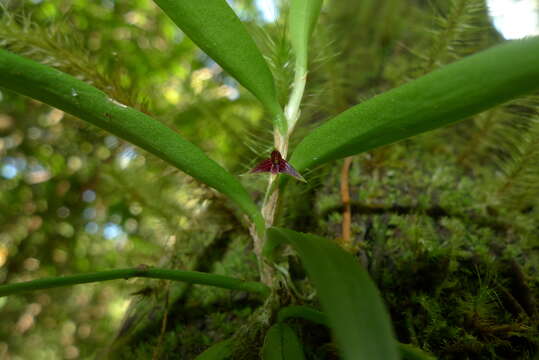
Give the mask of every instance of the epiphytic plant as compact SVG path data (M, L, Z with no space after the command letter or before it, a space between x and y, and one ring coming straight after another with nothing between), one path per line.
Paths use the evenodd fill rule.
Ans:
M0 50L0 86L41 101L89 122L137 145L225 195L250 218L254 248L258 259L261 282L245 282L238 279L203 273L142 267L36 280L0 286L0 297L26 291L130 277L143 277L167 279L247 291L259 294L267 299L260 318L267 332L261 354L264 359L299 359L304 357L300 341L286 320L291 317L299 317L329 325L344 359L398 359L401 355L410 358L429 358L426 354L411 350L394 339L389 317L376 288L366 272L353 256L333 242L320 237L273 226L277 206L287 183L281 172L302 179L301 173L318 165L363 152L459 121L494 106L539 89L539 38L509 42L463 59L357 105L326 121L290 149L290 137L300 122L300 109L308 75L309 41L322 7L322 0L291 0L288 35L294 56L294 78L287 104L283 107L278 98L272 74L263 56L239 19L225 0L190 1L186 0L154 0L185 34L262 103L273 120L274 148L271 158L263 161L252 172L269 172L269 182L262 204L256 204L237 178L204 154L201 149L158 121L113 99L94 87L67 74L4 50ZM296 306L280 307L280 297L284 284L276 274L280 270L278 251L281 244L289 245L297 252L317 291L323 314L310 308ZM201 355L199 359L225 359L233 356L235 337L216 345Z

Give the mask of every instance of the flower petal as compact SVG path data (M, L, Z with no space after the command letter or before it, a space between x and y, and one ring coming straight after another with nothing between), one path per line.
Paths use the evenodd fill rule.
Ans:
M272 164L273 166L271 159L266 159L261 162L249 172L251 173L270 172L271 172L272 168Z
M307 182L298 171L291 166L286 160L281 160L279 166L279 172L288 174L289 175L295 178L300 181L305 182Z

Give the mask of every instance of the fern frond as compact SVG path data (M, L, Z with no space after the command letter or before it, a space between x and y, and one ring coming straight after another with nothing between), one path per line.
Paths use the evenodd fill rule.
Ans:
M456 0L440 1L430 0L432 14L428 23L424 21L421 25L426 36L420 34L417 44L410 46L402 45L407 53L416 60L410 62L415 65L400 64L405 68L403 75L409 80L416 78L454 61L482 50L496 43L500 40L489 20L486 0ZM499 119L504 118L494 109L478 115L465 124L461 124L435 132L435 136L443 136L444 142L436 141L425 144L433 151L453 152L458 163L467 166L475 162L480 154L484 154L485 141L496 126Z
M448 5L447 14L441 14L435 18L436 29L430 31L434 41L428 52L427 59L424 68L424 72L427 73L441 66L457 59L474 53L486 47L489 42L489 26L487 7L485 0L451 0Z
M265 24L263 27L258 24L248 24L248 30L262 53L273 75L279 103L284 106L288 101L294 76L294 69L293 54L288 36L288 25L287 27L288 8L278 1L280 17L275 23ZM273 126L270 119L264 119L255 126L250 126L243 135L243 141L249 150L248 157L242 161L244 173L249 171L263 155L269 155L274 148L273 141Z
M107 65L103 64L87 50L80 46L85 43L78 32L66 33L65 29L73 27L65 23L70 20L65 20L51 24L43 25L33 20L32 16L16 13L11 13L5 6L0 14L0 47L63 71L90 83L105 92L118 101L136 108L141 108L139 92L134 86L130 86L128 90L121 87L120 71L107 71Z
M289 96L290 90L294 75L292 50L288 37L286 21L280 20L274 23L263 26L250 26L247 28L264 56L272 73L275 83L279 101L282 105L286 104ZM286 9L281 9L279 13L284 14L281 18L286 20Z
M505 115L502 107L497 107L482 113L476 116L470 123L467 131L461 133L460 137L463 142L461 146L457 147L458 151L456 154L456 162L461 165L472 168L476 165L476 161L484 156L491 144L489 142L490 136L498 130L502 126L503 122L502 121ZM464 135L467 137L463 139Z
M493 135L491 139L491 153L495 155L498 171L502 176L496 195L495 200L519 211L528 206L539 204L539 97L529 97L513 103L505 107L510 116L498 125L497 131Z

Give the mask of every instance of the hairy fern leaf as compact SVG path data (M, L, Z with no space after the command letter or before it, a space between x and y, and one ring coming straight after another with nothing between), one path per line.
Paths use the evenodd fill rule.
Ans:
M539 97L530 97L517 101L505 107L510 116L500 123L496 131L491 138L491 152L495 157L495 163L501 176L501 180L496 194L495 201L506 205L517 210L521 210L527 207L539 204Z
M427 73L443 65L486 48L491 42L489 40L489 24L485 0L450 0L444 14L440 14L435 18L436 28L430 31L433 42L426 56L427 60L424 66L424 73Z
M89 51L80 46L85 43L81 35L75 31L67 34L65 29L73 27L68 24L69 18L59 23L44 25L35 21L31 16L17 13L11 13L5 6L0 14L0 47L15 53L70 74L89 83L103 91L116 100L127 105L142 110L140 93L135 84L130 85L128 89L121 87L120 70L111 71L106 64L101 62L99 58L91 55Z

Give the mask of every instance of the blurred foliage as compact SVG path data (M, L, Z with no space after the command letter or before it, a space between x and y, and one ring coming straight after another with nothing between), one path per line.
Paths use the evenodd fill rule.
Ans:
M353 220L353 248L377 282L391 311L399 340L412 343L444 358L529 359L539 346L537 300L539 296L537 244L539 164L537 157L539 107L536 98L530 97L490 110L466 122L355 157L350 174ZM131 145L48 106L0 89L0 283L142 264L215 272L251 280L257 279L256 264L244 220L219 195ZM242 174L271 147L270 122L257 102L201 52L150 1L100 0L0 0L0 46L57 68L88 81L117 100L147 112L178 131L235 174ZM241 293L156 281L139 280L72 287L0 299L0 359L100 358L108 349L120 358L190 359L213 343L245 329L248 317L255 315L259 300ZM374 95L502 40L489 24L483 0L393 0L335 1L327 1L312 41L313 60L296 140L323 120ZM309 186L291 183L280 212L280 225L338 239L342 208L338 187L341 162L308 172ZM290 46L285 36L287 7L275 23L265 23L253 0L235 1L234 6L271 64L281 98L285 100L290 80ZM293 324L306 346L307 359L331 359L337 355L326 330L300 321ZM311 289L290 254L290 271L299 290L309 293ZM245 358L256 358L259 330L244 338ZM262 197L263 177L242 177L256 198Z
M189 178L124 142L57 110L1 89L0 107L0 282L13 282L39 277L74 273L141 264L170 264L169 253L177 254L173 259L179 268L187 268L217 233L228 231L235 223L229 219L222 219L224 210L213 192L201 187ZM215 64L202 53L149 1L67 1L1 1L0 46L62 70L91 83L118 100L152 114L207 150L212 157L237 173L242 171L241 158L252 154L237 146L244 132L261 121L263 113L252 97L239 97L237 86ZM119 326L132 293L140 289L136 283L113 282L109 284L83 286L0 300L2 320L0 327L0 358L50 359L86 357L107 345Z

